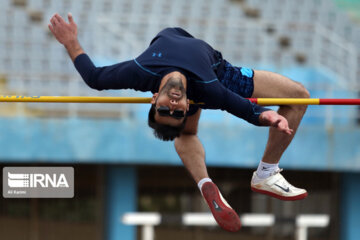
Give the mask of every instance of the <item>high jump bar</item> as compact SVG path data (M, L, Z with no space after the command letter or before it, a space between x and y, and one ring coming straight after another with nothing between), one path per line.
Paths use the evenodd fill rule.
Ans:
M0 95L0 102L37 102L60 103L151 103L151 98L147 97L102 97L80 96L28 96L6 95ZM310 98L246 98L250 101L259 105L360 105L360 99L332 99ZM190 101L191 104L204 104L202 103L195 103Z

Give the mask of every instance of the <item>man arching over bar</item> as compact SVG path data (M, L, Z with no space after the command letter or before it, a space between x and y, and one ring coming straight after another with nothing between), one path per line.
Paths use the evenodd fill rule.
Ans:
M50 20L49 28L55 37L67 50L76 68L88 86L96 90L113 89L133 89L139 91L149 91L153 93L152 104L149 114L148 123L157 138L166 141L174 140L176 150L183 163L197 184L215 219L222 228L228 231L238 231L241 226L239 217L222 196L219 190L209 177L205 162L205 151L197 135L198 123L202 109L218 109L226 111L235 116L243 119L256 126L269 126L269 137L264 154L251 180L251 189L256 192L269 195L282 200L297 200L304 199L307 195L307 191L293 186L281 175L279 165L280 158L292 140L307 107L306 105L281 106L277 112L252 103L244 98L310 98L309 93L301 84L275 73L233 66L223 58L220 52L215 50L207 43L194 37L181 28L166 28L156 35L146 50L135 59L104 67L96 67L80 45L77 36L77 26L71 14L68 14L68 23L60 15L56 14ZM189 99L199 104L189 104Z

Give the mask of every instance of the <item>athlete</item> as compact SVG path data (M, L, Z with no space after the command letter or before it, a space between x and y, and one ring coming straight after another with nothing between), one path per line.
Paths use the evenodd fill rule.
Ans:
M96 67L80 45L77 36L77 26L71 14L68 14L68 23L60 15L56 14L50 19L49 29L55 37L67 50L77 70L85 81L90 87L98 90L111 89L132 89L140 91L151 91L153 95L148 124L154 130L155 136L163 140L173 140L176 150L184 165L190 173L207 203L216 221L224 230L236 232L241 228L240 218L222 196L219 190L209 177L205 163L205 154L204 149L197 135L198 123L202 109L218 109L226 111L257 126L270 126L269 135L265 151L257 169L253 174L250 185L253 191L269 195L282 200L299 200L307 197L307 191L293 186L283 177L278 164L282 155L292 140L306 109L306 105L286 106L281 106L277 112L254 104L244 98L250 97L257 98L285 97L310 98L309 93L301 84L293 81L284 76L275 73L233 66L223 58L221 54L204 41L197 39L181 28L168 28L158 33L144 52L135 59L104 67ZM197 104L190 104L189 100L193 101Z

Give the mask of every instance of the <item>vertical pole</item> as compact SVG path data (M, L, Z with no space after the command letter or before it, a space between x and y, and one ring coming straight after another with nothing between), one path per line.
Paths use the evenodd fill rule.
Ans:
M296 235L295 239L298 240L307 240L307 227L302 225L298 225L296 228Z
M136 240L136 227L125 225L121 222L121 216L126 212L136 212L137 208L137 184L136 167L131 167L113 166L107 166L106 177L106 185L105 189L106 201L105 211L106 209L105 222L106 240Z
M341 187L342 191L341 198L341 218L340 222L341 234L340 239L345 240L358 240L360 235L360 230L359 226L360 218L359 212L360 214L360 191L358 191L360 183L360 173L344 173L342 176L342 182Z
M142 228L142 240L154 240L154 226L152 225L143 225Z

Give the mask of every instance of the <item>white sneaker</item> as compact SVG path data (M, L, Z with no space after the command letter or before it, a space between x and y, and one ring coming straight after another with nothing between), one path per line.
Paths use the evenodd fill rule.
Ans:
M283 170L281 168L273 173L270 177L264 179L260 179L257 175L256 170L253 174L251 182L251 189L255 192L264 194L283 200L291 201L304 199L308 196L307 191L304 189L297 188L288 183L287 180L279 173Z

